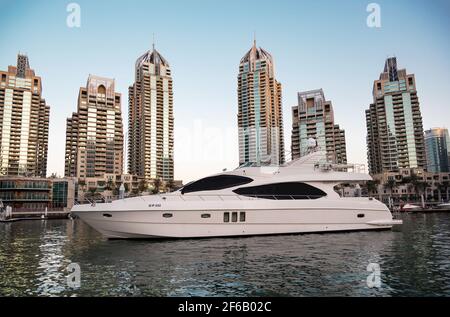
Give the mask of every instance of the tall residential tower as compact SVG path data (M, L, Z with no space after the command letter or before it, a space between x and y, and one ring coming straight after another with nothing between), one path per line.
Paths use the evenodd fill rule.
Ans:
M370 174L379 174L385 172L394 172L400 169L426 169L426 161L422 120L416 88L415 74L407 74L406 69L397 69L397 61L394 56L386 60L384 70L380 75L379 79L374 81L373 90L373 102L366 111L367 139L369 170Z
M77 177L81 179L90 178L102 178L106 174L122 174L123 170L123 127L121 113L121 94L115 92L115 84L113 79L104 78L92 75L90 75L88 79L86 87L81 87L79 91L77 112L73 113L71 118L67 118L66 137L65 164L65 176L70 177Z
M7 175L16 175L46 177L47 167L48 135L50 108L42 97L42 89L41 78L35 75L34 70L30 68L28 56L19 54L17 58L17 66L9 66L7 71L0 71L0 169L0 176Z
M157 179L170 182L174 177L174 161L173 157L174 137L173 96L171 70L168 61L154 48L137 59L135 66L135 83L129 87L129 96L128 167L129 173L137 175L151 181Z
M448 130L445 128L434 128L425 131L425 145L427 160L427 171L434 173L441 173L450 172L450 139Z
M263 163L276 165L284 163L285 159L284 147L281 85L275 78L274 64L272 55L260 47L258 49L255 41L253 46L240 61L238 80L238 117L239 139L239 161L240 165L246 163L254 163L259 164Z
M347 164L346 152L345 131L339 128L339 125L334 123L334 113L331 101L326 101L323 91L323 89L301 92L298 93L298 105L292 108L293 121L291 145L291 151L292 159L298 158L307 154L308 148L308 140L313 137L321 150L326 150L327 154L327 159L331 162L339 164Z

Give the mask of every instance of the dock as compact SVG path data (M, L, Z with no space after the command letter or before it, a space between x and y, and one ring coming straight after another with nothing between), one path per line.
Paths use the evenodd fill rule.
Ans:
M31 220L54 219L65 219L69 218L70 211L13 211L6 217L0 217L0 223L8 223L23 220Z

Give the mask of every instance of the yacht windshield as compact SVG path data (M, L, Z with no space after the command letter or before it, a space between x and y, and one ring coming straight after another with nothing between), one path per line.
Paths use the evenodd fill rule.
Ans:
M251 178L242 176L234 175L218 175L216 176L212 176L201 179L193 182L184 186L181 190L182 194L191 192L204 191L219 190L223 189L237 186L247 184L253 181Z

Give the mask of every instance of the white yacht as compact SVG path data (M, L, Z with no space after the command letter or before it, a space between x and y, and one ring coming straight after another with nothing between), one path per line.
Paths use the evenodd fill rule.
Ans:
M122 199L106 203L100 203L89 205L75 205L71 212L108 238L189 238L284 234L362 230L389 229L395 224L401 224L401 220L394 220L388 208L378 200L366 197L342 197L333 188L340 183L356 183L371 180L370 176L364 173L348 172L351 166L342 166L326 163L325 152L317 151L279 167L261 166L241 166L235 170L203 178L188 184L179 190L171 193Z

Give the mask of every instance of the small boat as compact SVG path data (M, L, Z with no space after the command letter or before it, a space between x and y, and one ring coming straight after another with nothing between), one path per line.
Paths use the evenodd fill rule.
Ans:
M412 204L405 204L405 205L401 207L401 211L406 212L417 212L425 210L420 206L419 206Z
M450 211L450 203L441 203L443 204L438 204L434 209L441 211Z

